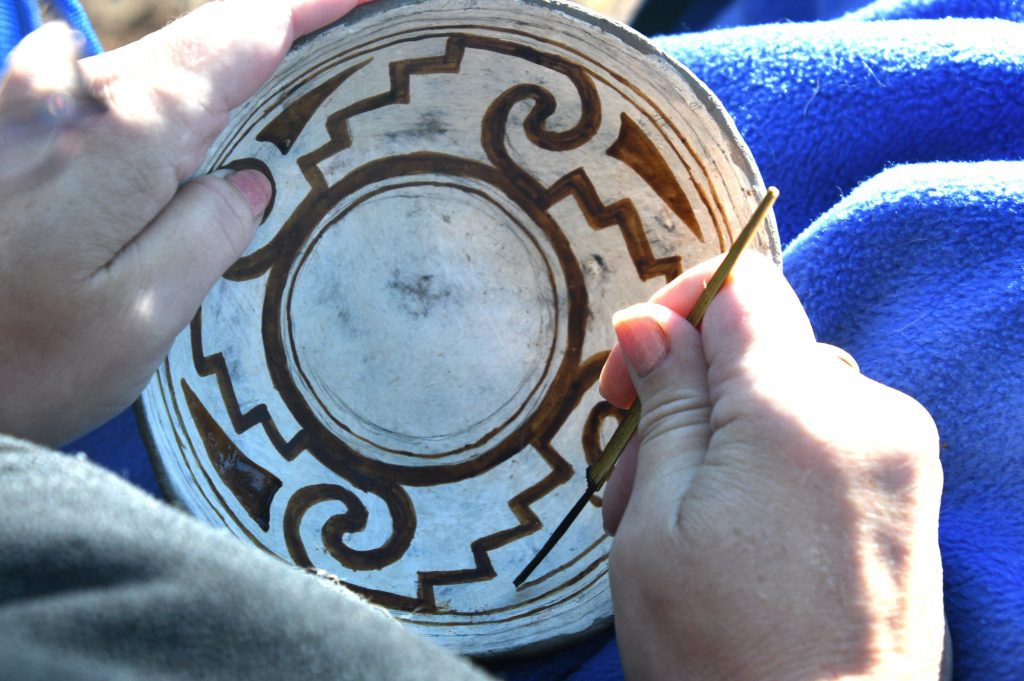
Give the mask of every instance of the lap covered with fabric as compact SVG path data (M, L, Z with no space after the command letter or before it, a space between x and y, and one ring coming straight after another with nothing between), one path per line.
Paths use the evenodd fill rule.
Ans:
M383 610L367 604L346 589L291 566L158 501L82 456L65 455L0 435L0 508L5 509L0 535L0 656L5 660L0 678L18 679L286 679L486 679L485 673L405 630Z

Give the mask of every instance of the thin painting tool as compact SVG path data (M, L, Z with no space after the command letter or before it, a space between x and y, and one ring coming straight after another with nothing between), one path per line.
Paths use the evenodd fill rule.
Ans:
M548 554L568 529L593 495L605 484L626 445L634 434L640 421L641 411L640 400L636 399L615 431L600 458L586 469L587 487L582 496L569 511L539 551L512 582L518 589ZM713 298L722 287L740 255L755 235L778 196L778 190L774 187L769 187L753 214L730 248L687 317L687 321L696 328L700 326L704 315Z

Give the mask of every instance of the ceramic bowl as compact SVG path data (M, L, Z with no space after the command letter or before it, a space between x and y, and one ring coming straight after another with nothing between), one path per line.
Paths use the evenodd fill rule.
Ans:
M569 5L529 0L384 0L359 8L339 23L296 44L268 85L236 112L199 170L258 168L274 181L274 200L248 251L218 282L143 394L143 419L167 494L192 513L298 566L330 573L422 634L461 653L488 656L537 652L607 626L612 615L607 574L611 539L603 532L598 495L521 590L511 583L585 487L584 474L622 415L600 399L595 382L614 337L609 317L618 309L643 300L686 268L727 248L765 191L750 155L717 99L694 76L630 30ZM779 259L778 241L771 218L753 246Z

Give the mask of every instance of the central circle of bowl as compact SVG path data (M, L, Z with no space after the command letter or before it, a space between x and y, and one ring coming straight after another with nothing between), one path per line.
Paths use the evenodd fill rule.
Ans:
M368 187L343 201L310 235L293 262L286 286L281 323L290 375L304 403L325 429L364 457L402 466L426 466L467 462L516 430L540 404L558 369L565 344L564 281L545 233L516 203L487 184L468 179L414 180L400 178Z

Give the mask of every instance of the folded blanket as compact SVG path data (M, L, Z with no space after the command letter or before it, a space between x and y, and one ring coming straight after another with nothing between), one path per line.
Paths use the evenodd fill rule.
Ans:
M694 71L721 99L748 143L767 183L779 186L783 195L775 211L785 247L784 269L806 305L820 339L849 349L865 373L913 395L929 409L938 423L946 479L940 533L946 581L946 610L953 638L957 679L1024 679L1024 445L1024 160L1024 2L1009 0L882 0L828 22L809 19L837 17L857 2L752 2L734 2L718 20L721 26L780 20L804 22L746 26L661 38L660 45ZM88 451L102 462L153 492L158 491L131 413L127 413L71 447ZM539 660L505 667L510 678L620 679L621 671L613 640L594 654L594 643Z

